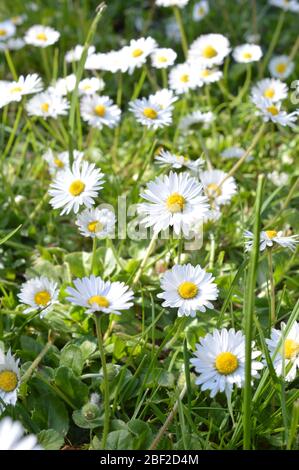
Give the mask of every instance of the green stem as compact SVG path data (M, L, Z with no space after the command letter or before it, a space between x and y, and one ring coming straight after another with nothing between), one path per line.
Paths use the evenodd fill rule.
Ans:
M93 238L92 251L91 270L92 274L96 275L97 271L96 262L96 257L97 241L97 237L95 237Z
M8 49L5 49L4 51L6 60L11 73L14 80L16 81L18 80L18 76L12 60L10 53Z
M186 36L182 19L181 14L178 7L175 6L174 9L174 13L176 21L180 30L182 47L186 59L187 59L188 53L188 44Z
M268 248L270 249L267 249L268 259L269 274L270 288L270 325L275 327L276 319L275 296L275 285L273 269L273 267L272 248Z
M232 107L238 106L247 92L251 82L252 72L252 65L250 64L248 64L246 70L246 76L243 87L242 87L240 91L236 97L232 102L230 105Z
M260 79L262 77L274 50L278 42L283 25L285 18L285 13L286 12L282 11L279 17L277 25L273 35L272 34L272 39L270 44L266 55L261 65L259 76Z
M150 243L148 247L144 257L136 274L133 280L132 286L133 284L133 286L137 284L142 274L143 270L145 267L149 257L150 256L155 244L158 237L158 233L155 233L152 238Z
M162 82L163 88L167 88L168 87L168 83L167 72L165 68L162 68L161 70L162 78Z
M20 120L21 119L22 111L23 109L21 105L19 105L13 128L7 143L4 151L2 155L2 160L4 161L11 148L18 129Z
M139 80L136 85L135 87L130 101L132 101L138 98L146 77L147 75L147 70L145 66L144 66L141 73Z

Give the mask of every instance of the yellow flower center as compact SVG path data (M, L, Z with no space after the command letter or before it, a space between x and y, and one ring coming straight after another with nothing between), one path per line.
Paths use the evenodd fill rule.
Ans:
M199 7L198 10L199 15L204 15L205 13L205 8L203 7Z
M88 227L88 231L94 233L103 229L103 225L98 221L93 221L89 223L87 229Z
M212 72L208 69L205 69L200 71L200 76L202 77L206 77L210 76Z
M299 343L298 343L291 339L286 339L284 345L284 355L286 359L291 359L296 356L299 352Z
M164 63L167 62L167 58L164 56L159 56L158 58L158 62Z
M186 202L184 197L178 193L173 193L168 197L166 201L166 205L169 211L172 213L182 212L184 208Z
M11 89L10 92L13 93L18 93L22 91L22 88L20 87L15 87Z
M277 236L277 231L273 230L269 230L265 231L265 232L268 237L268 238L272 239Z
M180 77L180 81L184 83L188 83L189 81L189 76L188 74L184 74Z
M100 117L104 117L106 112L106 107L104 105L100 104L96 106L95 105L94 111L96 115Z
M7 33L6 29L0 29L0 36L4 37L5 35L6 37Z
M100 307L102 307L107 308L110 304L107 298L103 296L96 295L89 298L88 303L91 305L96 304Z
M37 292L34 297L34 300L37 305L46 306L49 302L51 300L51 296L49 292L47 291L39 291L41 292Z
M42 33L38 33L36 36L37 39L43 41L47 41L48 38L47 37L45 33L41 32Z
M148 107L146 108L144 108L143 113L146 118L152 119L156 119L158 115L157 111L155 109Z
M135 58L140 57L143 53L144 51L142 49L138 48L132 51L132 56Z
M216 357L215 366L218 372L223 375L228 375L234 372L238 367L238 360L236 356L230 352L222 352Z
M181 298L182 297L184 299L190 299L195 298L198 292L198 287L193 282L185 281L178 287L178 292Z
M271 99L273 98L275 94L275 90L273 88L269 88L265 90L264 93L264 97Z
M221 196L222 192L218 185L214 183L209 183L211 184L207 185L206 190L209 197L217 197Z
M252 54L248 52L246 52L243 54L243 58L246 59L251 59L252 58Z
M54 164L58 167L60 168L64 168L65 165L64 164L59 158L55 158L54 160Z
M49 111L49 107L50 107L49 103L45 103L47 102L43 103L42 102L41 107L40 105L42 111L46 113Z
M18 383L18 379L16 373L12 371L8 370L3 370L5 371L0 372L0 390L1 390L7 393L11 392L16 389Z
M90 90L92 88L91 85L87 84L85 84L83 88L83 89L87 91L88 90Z
M281 74L285 72L287 68L287 64L285 63L280 63L276 65L276 71Z
M279 111L276 106L270 106L266 108L268 112L272 114L274 116L278 115L279 113Z
M78 196L84 191L85 187L85 183L80 180L76 180L72 182L69 188L69 192L70 192L72 196Z
M218 54L216 50L213 46L209 45L203 49L202 54L203 57L208 59L217 56L217 54Z

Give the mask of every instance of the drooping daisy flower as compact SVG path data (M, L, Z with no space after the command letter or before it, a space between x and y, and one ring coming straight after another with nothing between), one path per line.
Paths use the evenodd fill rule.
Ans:
M87 122L91 126L100 129L102 129L104 125L110 128L116 127L120 120L121 115L121 111L117 105L113 104L113 101L107 96L91 95L87 95L82 98L80 106L81 113L83 120Z
M60 153L55 152L51 149L48 149L43 155L43 159L47 162L49 166L49 170L51 174L55 174L59 171L62 171L69 167L70 165L69 151L59 152ZM84 153L77 150L73 150L73 155L74 161L80 161L84 158Z
M203 0L199 2L198 2L194 5L193 12L193 17L194 21L199 21L203 19L209 12L209 4L207 0Z
M39 92L42 90L43 86L41 78L36 74L30 74L25 77L21 75L18 80L9 83L5 86L3 88L0 92L5 94L6 98L9 102L15 101L19 102L22 98L22 96Z
M299 365L299 322L294 322L287 336L283 335L286 325L283 321L280 330L272 328L271 333L271 338L266 340L269 351L277 376L285 375L285 380L289 382L295 379ZM281 340L281 345L274 358L274 354Z
M129 46L124 47L122 52L127 61L128 65L128 70L131 75L135 69L135 68L139 68L145 63L148 56L151 55L157 46L156 41L150 37L145 38L140 38L136 40L134 39L131 40Z
M103 90L105 86L105 85L104 81L100 78L94 77L90 78L87 78L80 81L78 89L79 89L79 93L82 95L86 94L87 95L91 95Z
M171 171L170 174L162 177L157 177L155 180L148 183L147 188L140 196L149 202L139 204L138 211L143 217L142 223L147 227L152 227L156 233L173 226L174 233L179 234L182 230L185 235L189 235L189 227L194 221L203 219L208 212L209 208L206 197L202 194L202 185L194 178L187 173L183 173L177 174Z
M28 306L24 311L24 313L29 313L36 310L41 310L40 315L42 319L49 310L53 304L57 301L58 295L58 289L56 281L51 280L44 276L40 276L29 280L22 284L21 290L18 295L19 301L23 304Z
M169 76L169 85L176 93L180 94L185 93L191 89L195 89L198 86L202 85L196 72L194 67L187 63L179 64L171 69Z
M222 183L227 174L221 170L209 170L200 173L200 179L204 189L204 191L210 202L213 207L224 205L230 202L230 201L233 196L237 191L237 187L235 181L233 177L228 178Z
M134 115L137 121L149 128L151 128L155 130L162 127L170 125L172 121L172 105L164 108L158 103L157 97L149 96L149 98L145 98L137 99L129 103L129 109Z
M0 350L0 414L3 410L3 401L5 405L11 405L15 406L17 399L17 395L20 383L20 374L18 365L19 361L14 358L9 350L6 355ZM1 447L1 440L0 442L0 449Z
M276 78L283 80L289 77L292 73L294 69L295 65L293 61L290 61L289 57L285 55L280 55L282 56L276 56L271 59L269 63L269 70L271 75Z
M221 65L225 57L229 54L230 50L230 45L228 39L224 36L220 34L205 34L207 35L202 35L191 44L189 51L189 60L200 60L205 67L211 67L215 65Z
M210 390L210 396L213 397L220 392L225 392L229 401L234 386L241 388L245 382L245 337L241 331L235 331L233 328L228 330L224 328L220 330L215 329L212 333L208 333L196 346L195 358L193 358L189 361L194 365L196 371L199 375L195 383L201 386L201 391ZM252 363L251 374L254 379L259 377L258 371L263 368L263 364L256 360L261 354L260 351L254 350L254 341L252 344Z
M60 36L59 32L50 27L45 26L41 25L33 25L26 33L24 39L27 45L32 45L38 47L44 48L52 45L57 42Z
M83 163L77 162L74 163L72 169L68 168L64 172L59 172L53 182L50 186L49 193L52 197L50 203L54 209L63 208L60 215L68 214L73 210L75 214L79 211L80 206L84 205L85 207L90 208L94 205L95 201L94 201L103 185L103 174L100 169L95 168L95 164L90 164L85 161Z
M175 265L172 269L165 272L161 279L161 287L164 291L156 296L165 300L162 305L164 307L178 308L178 317L187 316L196 317L196 311L205 312L207 308L212 309L213 307L212 300L216 300L218 296L218 290L213 277L198 265L194 267L190 264L185 265Z
M153 67L160 69L168 68L168 67L173 65L175 61L177 56L176 52L172 49L168 48L158 48L154 50L154 51L151 55L151 59Z
M181 8L185 7L189 1L190 0L156 0L157 7L158 6L168 7L175 6Z
M56 120L58 116L62 116L66 115L69 107L68 101L64 98L50 91L48 91L37 94L29 100L26 104L25 108L29 115L41 117L46 119L50 117Z
M214 116L212 112L209 112L211 111L205 113L199 110L191 113L186 116L180 121L179 126L181 130L186 131L193 125L196 124L201 123L205 124L205 125L210 123L214 120Z
M260 97L263 97L270 100L270 101L275 102L280 101L286 98L288 93L288 88L286 84L277 79L270 79L266 78L258 82L252 89L252 97L255 97L258 101Z
M75 48L74 48L70 50L65 54L65 58L66 62L70 63L79 61L81 59L84 48L84 46L80 45L76 45ZM88 49L88 56L92 55L95 51L95 47L94 46L90 46Z
M299 236L297 235L284 236L283 231L269 230L261 231L260 236L260 251L264 250L268 247L272 248L278 245L284 248L288 248L292 251L295 251L297 242L299 244ZM246 240L245 243L245 247L246 251L250 251L253 246L253 240L254 236L252 232L246 230L244 235Z
M79 228L80 233L85 237L98 238L100 239L108 237L114 233L115 226L116 220L114 213L110 210L106 208L101 209L95 208L97 209L86 209L79 214L76 221L76 224Z
M197 172L203 166L204 162L200 157L196 160L191 160L187 157L182 155L177 155L170 152L162 149L155 159L156 163L163 165L171 165L172 168L176 169L180 169L185 167L193 172Z
M0 451L5 451L34 450L43 450L37 443L37 438L33 435L24 435L25 433L21 423L17 422L13 422L10 417L4 417L0 422Z
M262 50L260 46L259 45L251 44L246 44L238 46L233 50L233 57L236 62L241 63L248 63L260 60L263 54L262 55Z
M297 0L269 0L269 4L277 7L281 8L286 11L289 11L297 13L299 12L299 4Z
M16 28L13 22L9 20L7 20L3 22L0 22L0 42L5 41L11 37L15 35L16 29Z
M115 282L105 281L98 277L92 276L74 280L74 284L75 288L69 287L66 290L69 295L67 298L68 301L76 305L86 308L86 313L102 312L108 314L115 314L120 315L122 310L128 310L133 304L132 300L134 295L131 289L122 282Z
M278 187L281 186L285 186L288 184L289 178L289 174L288 174L284 172L279 172L275 170L272 172L267 174L267 178L276 186Z
M52 85L48 90L58 95L63 96L67 95L67 94L72 92L75 88L76 82L76 78L75 74L71 74L63 78L60 78L54 83Z
M257 111L257 115L261 116L265 122L271 121L276 124L280 124L281 126L285 126L294 127L299 115L299 109L289 114L285 111L281 109L281 102L274 103L269 99L256 95L251 97L253 103L257 106L258 110Z

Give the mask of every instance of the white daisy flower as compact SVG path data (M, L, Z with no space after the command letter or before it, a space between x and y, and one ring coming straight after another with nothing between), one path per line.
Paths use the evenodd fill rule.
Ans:
M152 54L155 49L156 49L157 45L156 41L150 37L145 38L140 38L136 40L134 39L131 40L129 46L124 47L122 52L128 64L128 70L131 75L135 69L135 68L139 68L145 63L148 56Z
M255 44L246 44L235 47L232 54L235 61L239 63L249 63L257 61L259 61L263 55L262 50L260 46Z
M59 78L55 83L54 82L48 91L50 91L60 96L64 96L72 92L75 88L76 82L76 78L75 74L71 74L63 78Z
M276 78L283 80L289 77L292 73L294 69L295 65L293 61L290 61L289 57L285 55L280 55L282 56L275 56L270 60L269 65L269 70L271 75Z
M85 121L92 127L100 129L104 126L108 126L109 128L113 128L117 126L120 120L121 115L121 111L119 107L113 103L113 101L107 96L91 95L86 95L81 99L80 107L82 118Z
M199 79L198 75L195 70L189 63L178 64L178 65L171 69L169 76L169 85L176 93L180 94L185 93L191 89L195 89L197 86L201 86L202 82Z
M152 95L148 98L137 99L129 103L129 109L134 115L137 121L146 127L151 128L155 130L162 127L171 125L172 119L172 105L164 108L158 103L158 99Z
M206 67L201 64L201 61L191 61L190 63L191 67L197 68L197 74L199 81L203 83L204 84L214 83L218 81L222 78L223 74L223 72L217 69L209 68Z
M33 25L26 33L24 39L27 45L32 45L38 47L44 48L54 44L59 40L60 34L59 32L50 27L45 26L41 25Z
M202 64L206 67L211 67L215 65L219 65L223 63L224 58L230 53L230 44L228 39L224 36L220 34L205 34L207 35L202 35L191 44L189 51L189 60L201 60Z
M43 89L43 84L41 78L36 74L30 74L26 76L20 76L18 80L11 82L5 86L3 90L0 91L6 94L6 98L9 102L16 101L18 102L22 100L22 96L39 92Z
M127 59L127 54L125 48L123 48L117 51L111 51L107 53L104 61L104 65L103 69L112 73L116 73L119 72L123 73L127 72L127 71L129 67L129 62Z
M154 50L154 51L151 55L151 59L153 67L160 69L168 68L168 67L173 65L176 59L177 55L175 51L173 49L169 48L158 48Z
M87 237L103 239L108 237L114 233L116 220L114 213L110 210L106 208L100 209L96 208L94 209L86 209L79 214L76 221L76 224L79 228L80 233L84 236Z
M94 53L87 57L87 59L84 68L87 70L106 70L106 66L108 54L104 53Z
M43 155L43 159L47 162L49 166L49 170L52 175L57 173L58 171L62 171L69 167L70 165L69 151L59 152L60 153L55 152L54 153L52 149L48 149ZM73 155L74 161L80 161L84 158L84 153L77 150L73 150Z
M288 93L288 88L286 84L277 79L270 79L266 78L258 82L252 89L252 97L256 97L257 101L261 97L268 99L273 102L281 101L287 97Z
M209 4L207 0L203 0L201 1L196 3L193 8L193 17L194 21L199 21L203 19L209 12Z
M214 208L218 206L224 205L229 203L231 199L237 191L237 188L234 177L230 177L221 184L227 174L221 170L209 170L200 173L200 179L204 189L205 194L209 199L211 204Z
M37 438L33 435L24 435L25 433L21 423L17 422L13 422L10 417L4 417L0 422L0 451L6 451L33 450L43 450L37 443Z
M221 152L221 156L226 159L236 158L240 158L244 155L245 151L243 148L235 146L234 146L226 148L224 151Z
M162 293L156 296L165 300L162 305L164 307L178 308L178 317L187 316L196 317L196 311L205 312L207 308L213 309L213 304L209 301L218 299L218 290L213 277L198 265L194 267L190 264L185 265L175 265L172 269L167 271L162 275L161 282Z
M286 126L295 127L295 122L297 121L299 113L299 109L289 114L285 111L281 109L281 102L272 103L274 102L269 99L259 96L251 96L252 102L258 107L257 115L261 116L265 122L271 121L276 124L280 124L282 126Z
M87 78L80 81L78 86L79 92L82 95L86 94L87 95L91 95L103 90L105 86L105 85L104 81L100 78L94 77L90 78Z
M50 91L47 91L37 94L28 101L25 106L26 110L30 116L35 116L42 117L46 119L50 117L56 120L58 116L62 116L66 115L69 108L69 104L66 99Z
M92 276L74 280L74 284L75 288L69 287L66 290L69 295L67 298L68 301L76 305L86 308L86 313L102 312L108 314L114 314L121 315L121 311L129 309L133 304L133 292L124 282L115 282L105 281L98 277Z
M175 169L180 169L184 167L188 168L190 170L196 173L204 165L204 161L200 158L195 160L191 160L187 157L182 155L177 155L170 152L162 149L155 159L155 162L160 165L171 165Z
M95 168L95 164L90 164L85 161L83 163L79 162L74 162L72 169L68 168L64 171L58 173L52 184L50 185L49 194L52 198L50 203L54 209L63 208L60 215L68 214L73 210L75 214L78 213L80 206L83 205L88 208L91 208L95 203L94 198L98 197L98 192L102 189L104 176L100 169Z
M27 15L25 14L21 14L23 15L17 15L10 18L10 21L15 25L19 25L23 24L26 20L27 19Z
M6 49L11 50L18 50L24 47L25 46L25 42L20 38L10 38L4 43L5 42L0 42L0 49L1 51L5 51Z
M14 24L11 20L5 20L7 21L0 22L0 42L5 41L11 37L15 35L16 30L16 26Z
M184 131L187 131L192 125L202 123L206 125L210 123L214 120L214 116L212 112L203 112L199 110L191 113L182 118L179 124L180 129Z
M143 217L142 223L147 227L152 227L156 233L173 226L174 233L180 234L182 230L185 235L189 235L189 227L194 221L203 219L208 212L209 208L206 197L202 194L202 185L193 177L186 173L177 174L171 171L170 174L159 177L147 184L147 188L140 196L150 202L139 204L138 211Z
M186 6L188 4L189 0L156 0L156 5L158 6L167 7L176 6L180 8L182 8Z
M75 48L74 48L70 50L65 54L65 58L66 62L70 63L79 61L81 58L83 53L84 47L85 46L80 45L76 45ZM88 49L88 56L92 55L95 51L95 47L94 46L90 46Z
M286 325L283 321L281 324L281 331L272 327L271 334L271 338L266 340L266 341L276 374L279 376L285 375L285 380L289 382L293 381L296 377L299 366L299 322L294 322L286 338L283 334ZM274 357L274 354L283 336L281 346Z
M201 386L202 391L209 390L212 398L219 392L225 392L229 401L234 386L240 388L244 386L245 380L245 337L241 331L235 331L233 328L229 330L224 328L220 330L215 329L212 333L208 333L196 346L195 358L193 358L189 361L194 365L196 371L199 375L195 383ZM259 377L258 371L263 368L263 364L255 359L261 355L261 352L254 350L255 345L253 341L252 346L252 363L251 374L254 379Z
M274 171L267 174L267 178L276 186L278 187L281 186L285 186L288 184L289 178L289 174L288 174L284 172L279 172L275 170Z
M3 412L4 405L10 405L15 406L17 400L17 396L20 383L20 374L18 365L19 361L14 358L9 350L6 355L0 350L0 413ZM0 442L0 449L1 447L1 440Z
M173 103L177 101L178 97L173 94L175 93L171 90L165 88L160 90L159 90L154 94L150 95L150 99L155 103L160 106L160 108L164 109L173 110Z
M58 295L58 289L56 281L51 280L44 276L40 277L36 277L29 280L22 284L20 293L18 295L19 301L23 304L28 306L24 311L24 313L29 313L36 310L41 310L40 315L42 319L49 310L53 304L57 301Z
M269 0L269 4L277 7L281 8L286 11L289 11L297 13L299 12L299 4L297 0Z
M278 245L284 248L288 248L292 251L295 251L297 242L299 244L299 236L295 235L285 236L283 231L270 230L261 231L260 236L260 251L264 251L267 247L271 248ZM244 234L245 238L245 250L248 251L252 250L254 236L252 232L246 230Z

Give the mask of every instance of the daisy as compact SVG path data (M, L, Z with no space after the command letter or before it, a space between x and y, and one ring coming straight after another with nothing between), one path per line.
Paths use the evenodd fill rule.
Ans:
M190 65L197 68L197 73L199 81L203 83L204 84L214 83L218 81L222 78L223 74L221 70L210 68L206 68L206 67L202 65L200 61L191 61Z
M43 155L43 159L47 162L49 166L49 170L51 174L55 174L59 171L63 171L70 166L69 151L67 151L56 153L52 149L48 149ZM73 150L73 157L74 161L80 161L84 158L84 153L77 150Z
M290 61L289 57L285 55L280 55L282 56L276 56L271 59L269 63L269 70L271 75L276 78L283 80L289 77L292 73L294 69L295 65L293 61Z
M175 169L180 169L185 167L194 172L198 172L199 169L203 166L204 162L200 157L196 160L191 160L187 157L182 155L177 155L170 152L162 149L155 159L159 165L171 165Z
M189 1L190 0L156 0L156 5L159 6L167 7L176 6L180 8L182 8L186 6Z
M95 164L90 164L85 161L83 163L76 161L73 165L72 169L68 168L63 172L59 172L51 185L50 184L49 195L52 196L50 203L54 209L63 208L60 215L68 214L73 210L75 214L79 211L80 206L83 205L89 208L95 203L94 198L96 198L100 190L103 186L103 174L100 170L95 168Z
M32 45L38 47L44 48L52 45L57 42L60 36L59 32L50 27L45 26L41 25L33 25L26 33L24 39L27 45Z
M191 113L186 116L180 121L179 126L181 130L187 131L191 126L195 124L202 123L206 125L210 123L214 120L214 116L212 112L203 112L198 110Z
M285 186L288 184L289 178L289 174L282 172L279 173L278 171L274 170L273 172L269 173L268 173L267 177L274 185L278 187L281 186Z
M298 13L299 11L299 4L297 0L269 0L269 4L277 7L281 8L286 11L289 11Z
M4 49L13 50L18 50L24 47L25 46L25 42L20 38L11 38L6 41L8 42L2 43L0 41L0 50L6 50Z
M276 124L280 124L282 126L286 126L295 127L295 121L297 121L299 112L298 110L288 114L287 112L281 109L281 102L277 102L274 104L270 99L254 95L251 97L252 101L258 108L257 115L260 115L265 122L271 121Z
M101 209L95 208L97 209L86 209L77 216L76 224L79 228L80 233L85 237L98 238L100 239L105 238L114 233L116 220L114 213L110 210L105 208Z
M238 46L233 50L233 57L236 62L241 63L248 63L260 60L263 54L260 46L259 45L251 44L246 44Z
M172 269L165 272L161 279L161 287L164 291L156 296L165 300L162 305L164 307L178 308L178 317L187 316L196 317L196 311L205 312L207 308L212 309L214 305L209 301L218 299L218 290L213 277L198 265L194 267L190 264L185 265L175 265Z
M191 65L187 63L182 63L184 64L179 64L170 70L169 81L170 88L172 88L176 93L181 94L186 92L190 90L190 89L194 89L202 84L199 79L198 75L194 69Z
M209 12L209 4L207 0L203 0L199 2L198 2L194 5L193 12L193 17L194 21L199 21L203 19Z
M270 79L266 78L258 82L252 89L252 97L258 100L261 96L273 102L281 101L287 97L288 92L288 88L286 84L277 79Z
M128 310L133 304L133 292L124 282L115 282L105 281L98 277L92 276L74 280L74 284L75 288L69 287L66 290L69 295L67 298L68 301L76 305L86 308L86 313L102 312L108 314L114 314L121 315L121 310Z
M127 72L127 71L129 67L129 62L127 59L127 54L125 48L123 48L117 51L110 51L109 53L105 54L104 64L103 65L103 69L112 73L120 72L123 73Z
M17 15L10 18L10 21L15 25L19 25L23 24L26 20L27 19L27 15L25 14L21 14L23 15Z
M78 89L79 89L79 93L82 95L87 94L85 95L90 95L94 94L99 91L101 91L104 89L105 85L104 81L100 78L93 77L91 78L87 78L80 81Z
M264 251L267 247L271 248L278 245L284 248L288 248L292 251L295 251L296 245L299 241L299 236L297 235L285 236L283 231L270 230L261 231L260 236L260 251ZM248 251L252 250L254 236L252 232L245 230L245 250Z
M150 99L158 105L161 107L159 108L171 110L173 109L173 103L177 101L178 97L173 94L175 93L171 90L165 88L160 90L159 90L154 94L150 95Z
M87 70L106 70L107 58L108 54L102 53L94 53L87 57L87 59L84 68Z
M18 365L19 361L14 358L9 350L6 355L0 350L0 414L3 410L3 404L7 405L11 405L15 406L17 400L17 396L20 383L20 374Z
M230 53L230 45L228 39L224 36L220 34L205 34L207 35L202 35L191 44L189 51L189 60L200 60L205 67L211 67L215 65L220 65L223 61L226 56Z
M63 78L59 78L50 88L50 91L57 95L64 96L72 92L75 88L76 82L76 78L75 74L71 74Z
M6 450L10 451L27 450L43 450L37 443L37 438L33 435L24 435L24 430L20 422L13 422L10 417L4 417L0 422L0 451Z
M175 61L177 56L176 52L172 49L168 48L159 48L154 50L154 51L151 55L151 59L153 67L160 69L168 68L168 67L173 65Z
M84 47L85 46L80 45L76 45L75 48L74 48L70 50L65 54L65 58L66 62L70 63L79 61L81 58L83 53ZM90 46L88 49L88 56L92 55L95 51L95 47L94 46Z
M237 186L233 177L228 178L222 183L227 174L221 170L209 170L201 173L200 175L200 179L204 189L204 191L210 202L213 208L229 203L234 194L236 194L237 190Z
M271 338L266 340L269 351L277 376L285 376L285 380L289 382L293 381L296 377L297 370L299 367L299 322L294 322L286 338L283 333L287 324L282 321L280 330L272 328L271 333ZM277 352L277 347L280 342L280 347Z
M157 177L155 180L148 183L147 188L140 196L149 202L139 204L138 211L143 217L142 223L147 227L152 227L156 233L166 229L171 226L176 234L180 234L181 231L188 236L190 224L197 220L203 219L208 212L209 208L207 199L202 192L202 185L193 177L186 173L177 174L171 171L170 174L162 177Z
M121 111L117 105L113 104L113 101L107 96L91 95L87 95L82 98L80 105L81 114L84 121L85 121L92 127L100 129L104 126L108 126L110 128L116 127L120 120L121 115Z
M7 85L3 91L6 95L6 99L10 102L15 101L19 102L22 98L22 96L39 92L42 90L43 86L41 78L36 74L30 74L25 77L21 75L18 80L11 82Z
M46 119L50 117L55 119L59 116L63 116L67 114L67 111L69 107L69 103L66 99L50 91L48 91L37 94L26 103L25 107L29 115L34 116L42 117Z
M0 42L5 41L11 37L15 35L16 29L16 28L13 22L9 20L7 20L3 22L0 22Z
M151 55L156 48L157 44L155 40L150 37L145 38L140 38L136 40L134 39L131 40L129 46L124 47L122 52L127 61L128 65L128 70L131 75L136 68L140 68L146 61L147 57Z
M134 115L137 121L146 127L151 128L155 130L162 127L170 125L172 121L172 105L162 109L161 105L157 103L157 98L152 95L148 98L137 99L129 103L129 109Z
M235 331L233 328L229 330L224 328L221 330L215 330L204 337L196 347L195 357L189 361L194 365L196 371L199 375L195 383L201 386L202 391L209 390L212 398L219 392L225 392L229 401L234 386L241 388L245 382L245 337L241 331ZM252 362L251 375L254 379L259 377L258 371L263 368L263 364L255 359L262 354L254 349L254 341L252 344Z
M58 297L58 289L56 281L51 280L44 276L36 277L29 280L22 284L20 293L18 295L19 301L23 304L28 306L24 311L24 313L29 313L36 310L41 310L40 315L42 319L49 310L53 304L57 301Z
M224 151L221 152L221 156L226 159L236 158L240 158L244 155L245 151L243 148L235 146L234 146L226 148ZM252 159L252 157L248 155L247 160Z

